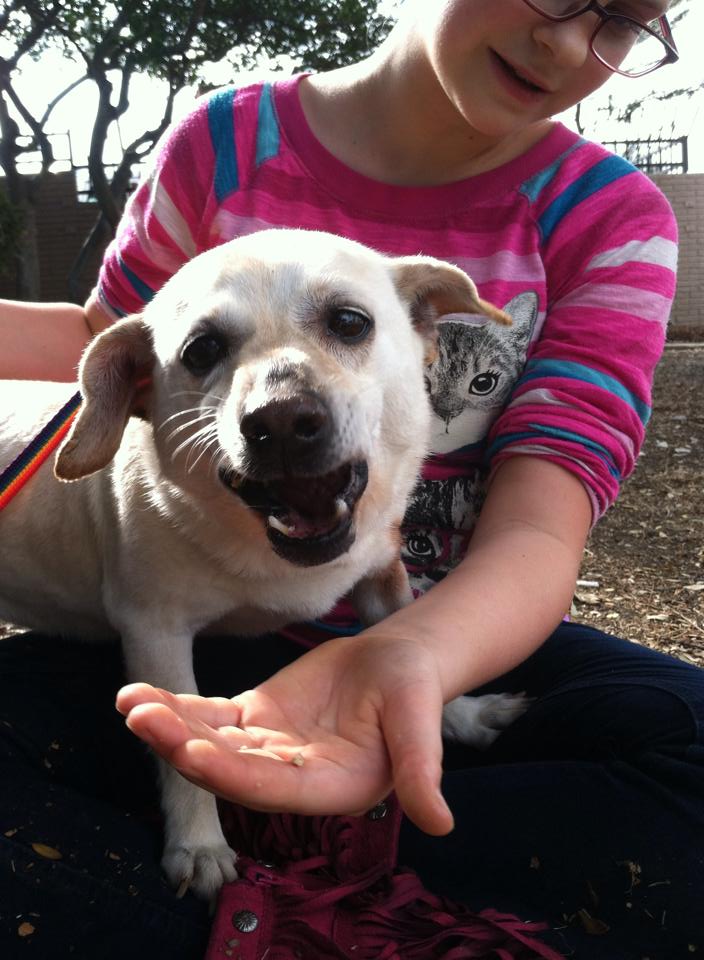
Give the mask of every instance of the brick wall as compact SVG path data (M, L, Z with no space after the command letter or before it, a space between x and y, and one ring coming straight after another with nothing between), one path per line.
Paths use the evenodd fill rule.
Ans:
M49 177L43 189L38 216L42 284L41 299L45 301L63 300L68 297L67 276L81 245L97 216L95 204L80 203L75 199L74 181L72 173L61 173ZM701 331L704 340L704 173L673 176L661 175L653 178L669 199L678 218L681 240L678 290L671 322L671 334ZM82 297L87 296L97 276L101 256L96 256L93 262L87 266L82 283ZM14 297L14 282L11 278L0 278L0 296Z
M68 275L85 239L97 219L98 209L95 203L79 203L76 197L74 176L72 171L50 175L42 186L37 213L37 224L39 243L41 288L41 300L45 302L69 300ZM79 299L84 301L94 284L102 256L102 249L84 269L80 284ZM0 277L0 297L12 298L16 296L15 279L11 271L5 276ZM0 190L3 182L0 178Z
M671 333L675 338L679 332L701 332L701 339L704 339L704 174L687 174L683 175L660 175L652 177L671 203L678 221L680 234L680 251L678 273L678 288L671 320Z

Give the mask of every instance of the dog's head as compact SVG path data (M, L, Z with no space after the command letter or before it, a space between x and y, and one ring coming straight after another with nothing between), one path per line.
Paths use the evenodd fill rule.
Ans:
M167 478L188 493L213 501L215 487L219 506L226 487L233 509L253 511L260 519L258 527L278 554L296 564L313 565L332 561L350 548L366 508L367 524L399 522L425 450L430 416L422 374L434 356L437 316L459 312L485 313L504 324L509 317L479 299L474 284L460 269L426 257L387 258L353 242L317 232L270 230L228 242L188 262L138 315L119 322L95 339L82 359L80 377L84 404L57 458L55 472L60 479L75 480L105 466L117 452L128 417L138 414L151 421L161 470Z

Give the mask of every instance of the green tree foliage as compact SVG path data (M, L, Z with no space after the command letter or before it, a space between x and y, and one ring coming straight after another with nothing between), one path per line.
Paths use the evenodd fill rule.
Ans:
M286 55L307 69L326 69L364 56L376 46L389 25L377 11L378 0L122 0L114 3L104 0L0 0L0 163L6 176L9 199L29 217L42 179L55 158L46 127L55 108L79 83L93 83L98 91L98 107L94 118L88 162L92 190L100 207L102 228L114 229L120 217L133 166L150 151L171 121L175 95L184 87L197 83L205 64L229 58L234 70L248 68L263 54L271 58ZM130 83L140 73L165 81L167 91L160 120L125 146L121 162L108 173L103 157L110 128L130 109ZM59 46L65 57L82 66L82 77L55 93L40 115L33 113L18 93L16 79L24 57L37 58L47 49ZM29 152L41 156L41 172L30 178L20 172L21 160ZM24 295L36 295L28 268Z

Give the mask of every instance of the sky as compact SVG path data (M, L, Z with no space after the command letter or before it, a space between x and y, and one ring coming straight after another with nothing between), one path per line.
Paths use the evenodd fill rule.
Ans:
M607 108L610 98L617 109L654 92L661 94L704 81L704 68L701 39L704 35L704 2L694 0L685 22L674 35L681 55L680 61L644 78L630 79L614 76L606 86L584 102L581 118L587 137L601 141L689 136L689 173L704 173L704 89L693 97L659 102L650 99L646 110L639 111L630 124L616 124L608 117ZM90 121L95 109L96 95L91 83L85 83L75 90L55 111L50 131L59 134L70 133L72 156L76 164L85 163L90 138ZM36 64L25 58L22 80L18 87L32 109L40 113L49 98L80 74L75 66L55 53L48 53ZM160 93L157 82L138 77L133 83L130 111L121 119L119 132L113 128L111 149L113 157L119 152L119 136L125 144L158 120L164 95ZM230 66L220 65L212 68L207 80L216 83L226 83L233 79ZM177 99L175 116L185 113L193 101L192 91L183 91ZM56 142L57 153L63 155L68 153L68 140L62 136ZM574 110L559 117L568 126L576 128ZM260 73L265 73L269 65L264 64Z

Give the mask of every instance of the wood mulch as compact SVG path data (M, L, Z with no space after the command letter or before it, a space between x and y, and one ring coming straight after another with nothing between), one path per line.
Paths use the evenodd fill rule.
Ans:
M677 342L667 348L656 375L653 413L643 450L633 476L624 485L618 501L595 528L586 551L573 606L573 618L704 666L704 403L704 346Z

